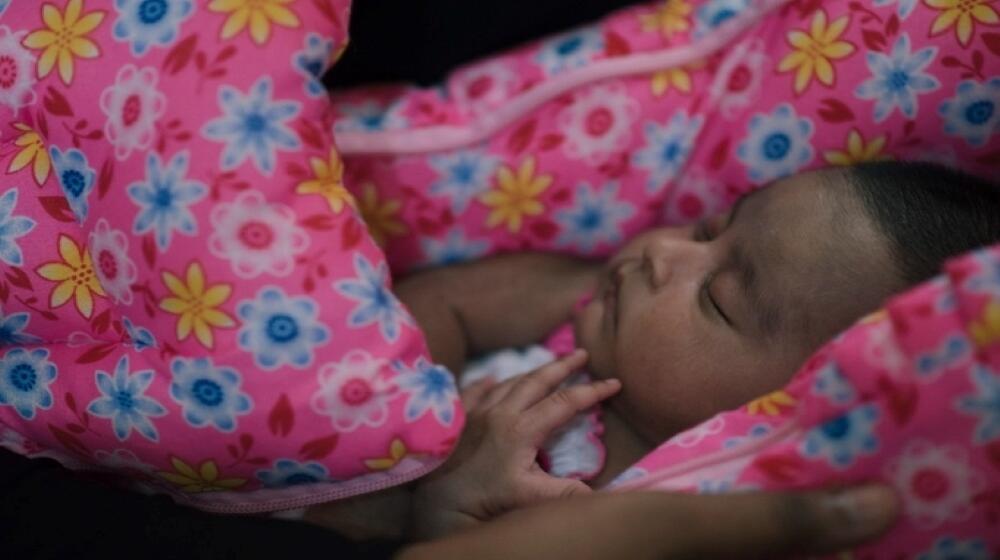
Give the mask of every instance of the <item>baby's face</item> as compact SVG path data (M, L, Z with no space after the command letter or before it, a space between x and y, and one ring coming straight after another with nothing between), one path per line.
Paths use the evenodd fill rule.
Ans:
M645 437L656 443L723 410L730 409L783 386L798 367L818 346L867 312L876 309L884 298L902 287L892 267L887 243L833 172L805 174L782 180L741 200L731 211L694 226L656 229L636 237L609 261L599 292L574 320L578 343L590 353L589 369L598 377L617 377L624 387L611 405Z

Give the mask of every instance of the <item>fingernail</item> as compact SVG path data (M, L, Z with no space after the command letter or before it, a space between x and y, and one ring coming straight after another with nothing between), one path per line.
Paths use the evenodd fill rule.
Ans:
M602 381L606 384L614 386L620 386L621 384L620 380L619 380L615 378L609 378Z
M894 493L890 488L883 486L867 486L846 491L830 498L829 504L846 523L840 527L840 532L844 533L844 538L859 538L869 535L879 534L894 519L896 511L896 498Z

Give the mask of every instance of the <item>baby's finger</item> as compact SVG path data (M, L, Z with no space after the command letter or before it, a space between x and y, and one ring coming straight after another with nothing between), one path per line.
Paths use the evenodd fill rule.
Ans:
M523 376L510 378L492 386L484 396L478 407L479 409L488 410L494 407L508 395L514 386L522 380Z
M553 393L531 408L525 414L525 424L531 426L536 439L531 445L541 445L551 432L568 422L577 414L614 395L621 389L621 383L616 379L608 379L599 381L562 388Z
M496 381L490 377L486 377L471 384L461 391L461 397L462 404L466 411L475 409L480 405L492 387L496 386Z
M505 405L509 406L518 411L527 409L544 398L555 389L558 385L586 363L587 355L585 350L578 349L573 352L534 371L522 377L516 385L510 390L510 394L504 400Z

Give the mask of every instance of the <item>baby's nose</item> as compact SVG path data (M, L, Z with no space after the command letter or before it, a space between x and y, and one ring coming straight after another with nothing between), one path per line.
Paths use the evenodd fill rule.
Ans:
M654 289L662 288L671 282L697 274L706 267L705 262L708 257L708 250L704 244L685 239L665 238L651 241L644 249L642 266L645 268Z

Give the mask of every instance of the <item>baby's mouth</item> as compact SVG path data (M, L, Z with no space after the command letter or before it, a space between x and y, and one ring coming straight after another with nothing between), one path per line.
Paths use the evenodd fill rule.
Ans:
M604 297L606 308L612 320L613 331L618 331L619 318L621 303L621 287L624 280L625 272L624 268L629 261L622 261L610 269Z

